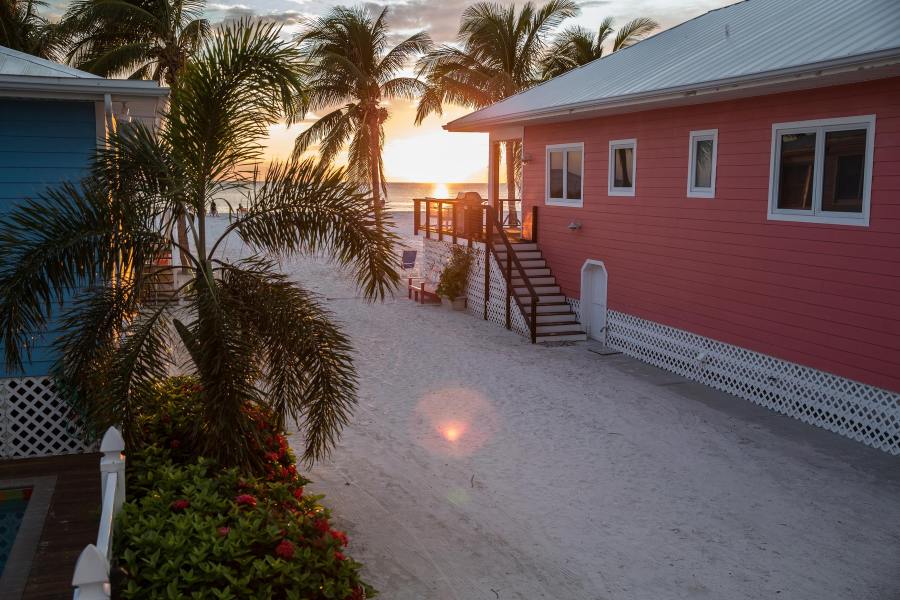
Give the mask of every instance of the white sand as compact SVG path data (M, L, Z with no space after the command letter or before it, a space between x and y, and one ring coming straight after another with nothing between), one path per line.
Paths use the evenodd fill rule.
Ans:
M524 338L462 313L416 305L402 296L381 304L365 304L349 282L321 261L305 258L287 267L299 282L329 298L328 304L354 340L361 382L360 405L332 459L312 469L313 491L325 494L339 524L349 531L352 555L366 564L365 574L386 600L567 599L887 599L900 597L900 460L620 356L602 357L580 346L553 348L529 345ZM404 233L410 233L409 213L400 218ZM242 253L233 243L228 254Z

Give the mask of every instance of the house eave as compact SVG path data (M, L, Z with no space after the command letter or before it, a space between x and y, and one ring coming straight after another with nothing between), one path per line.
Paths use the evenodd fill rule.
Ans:
M159 86L156 82L99 78L59 77L15 75L0 75L0 96L9 97L74 99L96 99L108 94L118 97L150 97L161 98L169 95L169 89Z
M530 125L628 113L659 108L698 104L851 83L900 75L900 47L876 53L775 71L639 93L601 100L558 106L542 110L523 111L492 119L472 119L476 112L445 124L444 129L451 132L486 132L498 127L510 125Z

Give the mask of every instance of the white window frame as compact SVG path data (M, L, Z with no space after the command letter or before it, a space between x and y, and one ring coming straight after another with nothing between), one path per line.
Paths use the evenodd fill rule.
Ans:
M687 196L691 198L705 198L710 199L715 198L717 155L717 145L718 129L710 129L708 130L698 130L690 132L689 141L689 161L687 191ZM697 187L694 185L696 172L696 142L710 140L712 144L711 187Z
M574 143L547 145L545 152L545 204L555 206L578 207L582 207L584 198L585 160L584 143ZM567 168L568 168L568 150L577 150L581 152L581 183L580 198L577 200L567 198L568 186ZM562 198L552 198L550 195L550 154L552 151L563 152L563 191Z
M773 124L769 186L768 220L860 226L869 226L875 129L876 116L872 114L855 116ZM822 210L822 181L824 168L825 134L832 131L843 131L851 129L866 129L866 154L864 162L863 201L863 209L861 213L849 213ZM813 173L814 179L811 211L792 209L781 209L777 207L782 135L790 133L816 133L816 141Z
M637 141L635 137L630 139L612 140L609 143L608 174L608 196L627 196L631 197L635 196L636 184L637 160ZM632 186L628 188L614 186L614 181L615 167L614 163L615 149L631 148L633 151L633 157Z

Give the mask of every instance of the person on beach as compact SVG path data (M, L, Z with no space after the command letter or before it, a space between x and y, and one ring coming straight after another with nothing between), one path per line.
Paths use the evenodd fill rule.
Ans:
M210 200L210 206L209 215L212 217L217 217L218 213L216 204L214 200Z

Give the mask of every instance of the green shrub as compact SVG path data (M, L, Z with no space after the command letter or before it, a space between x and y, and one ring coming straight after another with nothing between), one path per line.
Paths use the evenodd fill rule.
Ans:
M114 587L120 598L261 598L310 600L371 598L376 592L359 578L360 564L345 556L346 534L331 527L329 511L319 504L320 496L304 494L303 486L309 482L298 474L286 438L259 419L266 466L264 477L246 477L234 469L222 469L214 461L191 455L192 401L195 383L188 378L176 378L161 386L157 412L141 415L141 430L144 441L156 436L159 442L129 451L127 490L128 497L117 522L115 547L117 559Z
M438 295L451 299L451 300L465 295L472 259L471 251L455 244L451 249L451 256L440 277L439 283L436 289Z

